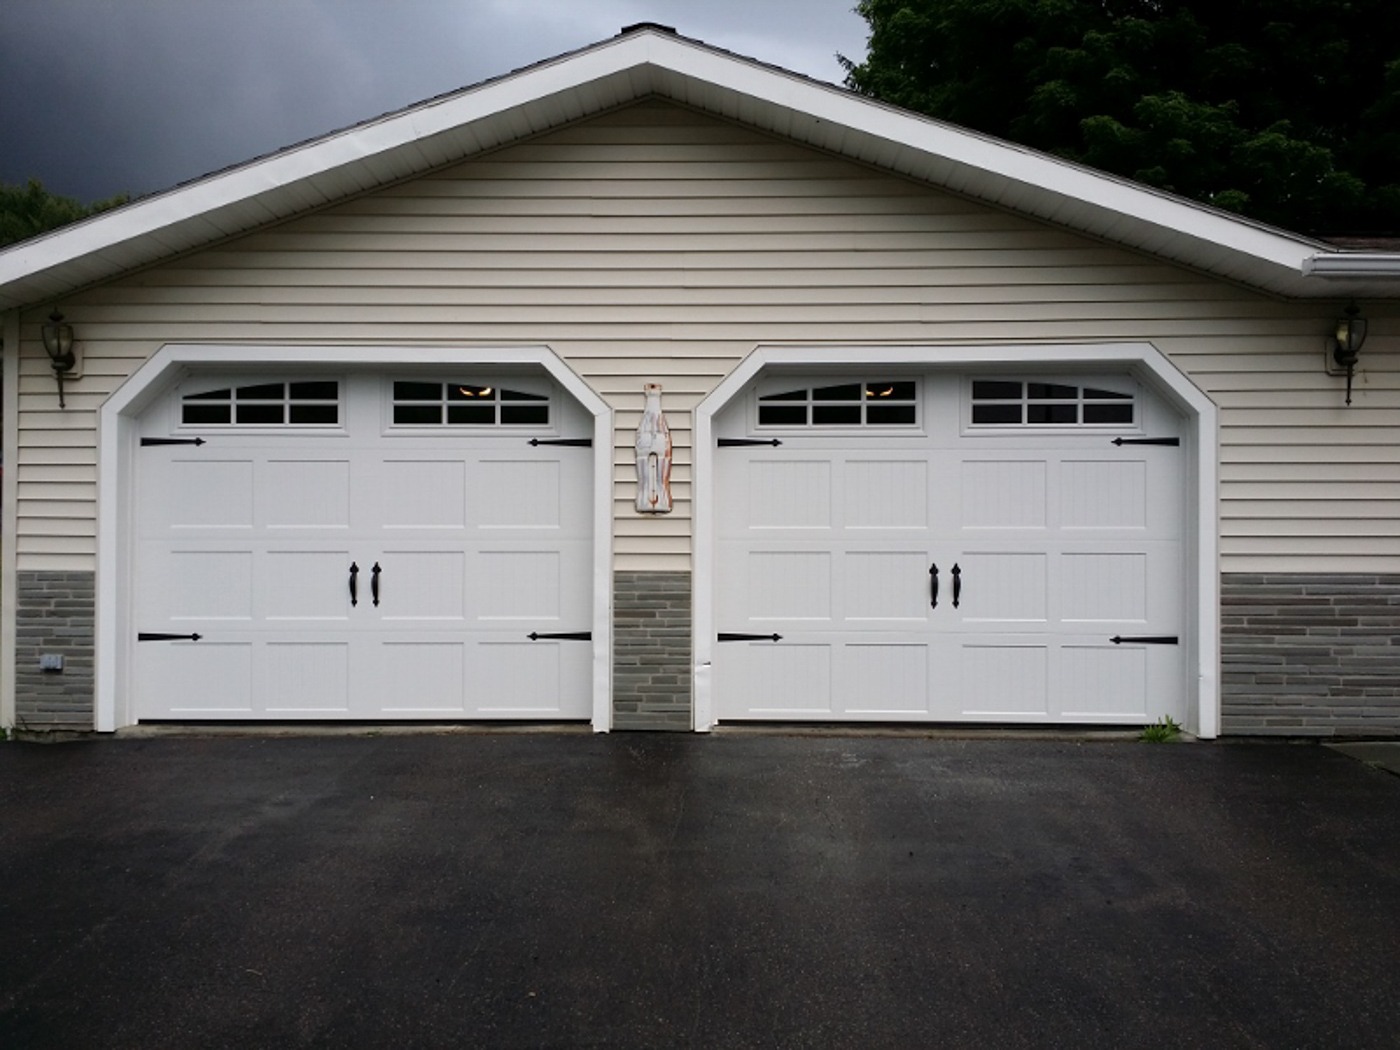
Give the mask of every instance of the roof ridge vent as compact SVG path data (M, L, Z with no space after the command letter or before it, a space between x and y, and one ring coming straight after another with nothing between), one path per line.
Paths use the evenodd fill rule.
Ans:
M618 35L623 36L636 32L647 30L653 30L672 35L677 35L677 31L675 27L653 22L641 22L628 25L623 27Z

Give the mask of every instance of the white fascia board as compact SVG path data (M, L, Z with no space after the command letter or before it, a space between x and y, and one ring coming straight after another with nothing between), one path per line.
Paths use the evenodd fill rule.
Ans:
M161 253L140 252L136 243L168 230L172 235L167 250L196 247L209 236L178 236L179 225L202 218L228 234L239 230L219 226L218 214L252 198L266 197L274 215L293 214L307 204L291 187L513 110L521 112L545 99L618 77L625 83L622 99L664 88L665 77L651 77L646 70L666 71L682 79L682 87L703 85L779 114L799 114L810 128L824 122L846 130L846 144L853 154L873 139L948 163L969 174L974 197L978 181L990 189L1002 181L1026 186L1038 194L1084 203L1101 217L1094 231L1112 239L1114 224L1158 229L1235 253L1248 263L1280 266L1294 279L1323 245L1168 196L1010 144L919 116L789 72L736 57L666 33L645 30L353 127L107 213L0 254L0 306L6 305L3 288L107 249L129 265L142 265ZM690 92L673 90L681 103ZM283 207L271 199L281 191Z
M155 242L165 232L195 219L211 222L224 236L239 230L220 227L218 214L245 202L282 191L315 178L525 105L639 64L633 37L571 56L348 129L138 201L0 252L0 305L5 305L3 289L24 279L74 263L83 258L146 239ZM297 194L286 209L271 208L268 221L306 208L304 195ZM175 235L166 250L186 250L210 239L207 233L188 242ZM134 265L148 260L132 255Z
M1290 276L1298 274L1302 262L1324 246L1318 242L1209 208L997 139L959 128L792 74L660 37L650 38L656 52L647 58L660 66L844 128L860 136L871 136L940 158L963 167L1087 205L1106 216L1141 223L1211 244L1283 268Z

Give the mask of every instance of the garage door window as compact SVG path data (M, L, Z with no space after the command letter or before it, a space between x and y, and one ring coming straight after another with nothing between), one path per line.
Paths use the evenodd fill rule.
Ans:
M490 385L453 382L395 381L393 385L393 424L400 426L521 426L540 427L550 425L550 403L547 395Z
M993 380L974 380L972 384L971 422L975 426L1132 426L1135 421L1135 405L1133 395L1099 388L1058 383L997 379Z
M208 426L335 426L339 424L340 408L339 382L332 380L261 383L241 386L226 386L184 395L181 402L181 423L185 425Z
M760 396L758 407L758 426L763 427L807 427L814 428L837 427L908 427L917 425L917 383L909 380L870 380L798 388Z

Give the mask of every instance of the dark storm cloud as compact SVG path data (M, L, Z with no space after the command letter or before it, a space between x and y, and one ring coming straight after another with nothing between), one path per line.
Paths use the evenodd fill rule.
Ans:
M0 27L0 182L15 183L35 176L53 191L91 201L120 192L146 193L615 35L623 25L647 20L672 25L686 35L835 83L843 76L833 54L864 55L865 25L850 9L855 0L335 0L5 0Z

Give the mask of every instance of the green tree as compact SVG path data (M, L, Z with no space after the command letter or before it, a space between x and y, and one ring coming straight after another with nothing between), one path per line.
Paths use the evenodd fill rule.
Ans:
M31 179L24 185L11 185L0 183L0 247L28 239L46 231L72 223L96 213L124 204L130 199L125 193L87 206L74 199L54 194L46 190L37 179Z
M848 86L864 94L1290 229L1323 234L1400 232L1400 5L1393 0L860 0L856 8L870 26L869 52L861 64L845 60Z

